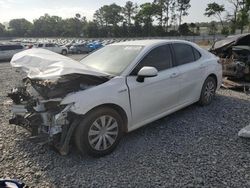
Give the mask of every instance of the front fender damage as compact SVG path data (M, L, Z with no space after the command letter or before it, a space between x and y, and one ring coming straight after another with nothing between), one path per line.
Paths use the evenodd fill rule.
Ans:
M12 89L8 96L8 97L12 99L13 103L11 110L13 116L9 121L10 124L21 126L31 132L31 139L38 142L53 144L63 156L69 153L69 145L73 132L83 117L83 115L76 114L71 110L75 104L73 103L63 104L61 103L66 96L79 91L85 90L107 81L108 79L97 78L89 76L75 74L77 75L70 75L64 76L60 79L52 81L48 80L32 80L27 78L23 80L23 85Z

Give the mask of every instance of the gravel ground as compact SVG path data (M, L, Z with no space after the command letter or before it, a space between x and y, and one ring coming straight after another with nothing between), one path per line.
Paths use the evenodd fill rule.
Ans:
M0 96L1 113L0 114L0 178L16 178L21 180L31 187L221 187L250 187L250 140L241 139L236 135L240 129L249 124L250 120L250 96L246 94L228 90L220 90L214 102L210 106L204 107L193 105L169 116L154 122L138 130L128 134L124 137L118 147L111 155L97 159L86 156L82 157L72 147L71 152L68 156L61 156L55 151L47 145L43 146L28 141L29 133L21 128L7 124L10 117L9 108L9 101L5 94L14 86L18 76L14 71L9 68L9 64L2 62L0 65L0 81L1 85Z

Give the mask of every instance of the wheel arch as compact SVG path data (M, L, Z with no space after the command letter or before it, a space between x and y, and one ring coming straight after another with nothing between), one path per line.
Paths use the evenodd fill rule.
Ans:
M214 78L216 82L216 89L218 85L218 79L216 75L217 74L212 73L208 75L206 79L210 77Z

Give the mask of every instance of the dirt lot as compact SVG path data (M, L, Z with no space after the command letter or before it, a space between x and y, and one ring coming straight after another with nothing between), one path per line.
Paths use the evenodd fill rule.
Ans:
M246 94L228 90L220 90L214 102L209 107L201 107L194 105L148 125L136 131L126 135L116 150L110 155L99 159L91 158L87 156L81 157L72 146L71 153L67 156L61 156L55 151L47 145L43 146L28 141L29 133L22 128L7 124L10 117L9 108L9 101L6 95L15 84L19 77L10 67L8 62L2 62L0 65L0 81L1 85L0 96L1 113L0 114L0 178L16 178L21 180L31 187L250 187L250 140L240 139L237 135L239 130L250 123L250 96ZM73 56L78 60L81 56Z

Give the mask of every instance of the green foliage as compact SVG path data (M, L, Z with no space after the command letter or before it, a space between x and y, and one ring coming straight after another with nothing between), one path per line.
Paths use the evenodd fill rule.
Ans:
M110 5L105 5L95 12L94 17L96 22L101 26L106 26L106 27L110 25L115 26L117 26L123 19L122 14L121 16L122 7L119 6L114 3Z
M32 23L31 23L25 19L14 19L9 22L9 26L11 30L12 31L10 31L13 36L19 36L24 37L30 35L32 27Z
M179 33L182 35L186 36L191 34L191 32L187 23L183 23L185 24L180 25L178 29Z
M0 37L5 35L6 30L4 25L0 23Z
M182 22L182 18L183 16L187 16L188 14L188 10L191 6L190 4L190 0L177 0L177 3L176 8L177 12L180 12L178 13L179 19L179 26L180 26Z
M212 21L210 24L209 31L209 35L216 35L216 34L218 30L216 22Z
M224 27L223 29L222 27L221 34L227 36L230 34L230 31L228 27Z
M138 7L137 6L137 5L130 1L127 1L124 7L122 7L122 12L126 25L127 23L130 27L132 23L132 20L137 12Z
M230 33L234 33L236 29L240 29L243 33L244 28L249 25L249 18L250 0L227 0L232 6L233 12L229 12L226 21L222 19L225 11L224 5L220 5L215 2L208 4L204 14L209 17L214 17L218 19L223 27L222 31L218 31L217 26L218 22L206 23L198 23L182 24L183 17L188 15L188 11L191 6L190 4L190 0L152 0L139 6L131 1L127 1L123 7L116 4L105 5L96 10L93 16L93 21L87 21L86 18L79 13L76 13L75 17L64 19L60 17L46 14L35 20L32 23L24 19L14 19L9 22L9 28L6 28L0 23L0 36L10 36L23 37L27 36L42 37L124 37L136 37L182 35L195 35L200 34L200 27L208 27L210 34L220 33L227 35Z
M224 5L220 5L214 2L215 3L210 3L208 4L206 9L205 10L204 16L205 15L209 17L218 15L222 15L220 14L225 11Z
M222 27L224 28L223 20L222 19L221 15L225 10L224 5L220 5L215 2L211 3L208 4L204 14L205 16L209 17L213 16L220 20Z

